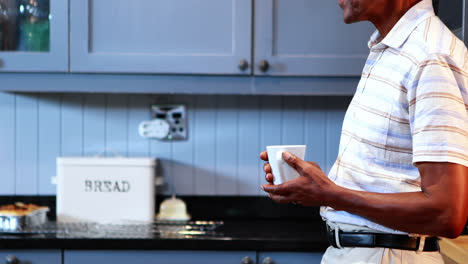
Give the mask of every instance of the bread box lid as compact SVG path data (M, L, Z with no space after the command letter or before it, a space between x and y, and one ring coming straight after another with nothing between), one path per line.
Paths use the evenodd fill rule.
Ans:
M126 166L124 167L133 166L141 166L152 167L156 166L156 159L152 158L142 157L126 158L128 157L58 157L57 160L57 165L63 165L68 166L66 165L83 166L113 166L111 167L120 166Z

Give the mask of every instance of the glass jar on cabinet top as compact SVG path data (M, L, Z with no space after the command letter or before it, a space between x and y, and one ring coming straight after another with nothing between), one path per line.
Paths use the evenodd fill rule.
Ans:
M0 51L15 51L38 52L48 52L50 48L50 20L51 16L50 11L50 0L0 0Z

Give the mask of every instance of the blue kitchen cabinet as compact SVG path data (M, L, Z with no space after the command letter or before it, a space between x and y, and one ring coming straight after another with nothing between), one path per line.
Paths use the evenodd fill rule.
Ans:
M0 72L64 72L68 71L68 1L60 0L11 0L9 1L0 1Z
M347 26L343 21L343 13L338 4L338 0L324 1L297 0L293 1L287 0L256 0L255 5L255 60L254 71L255 75L292 76L360 76L369 51L367 43L374 28L369 22L363 22Z
M252 0L179 0L175 1L157 0L101 0L97 1L85 0L70 0L70 9L70 68L71 72L154 73L185 74L250 74L252 18Z
M62 264L62 255L61 250L0 250L0 263L11 264Z
M323 253L316 253L294 252L259 252L259 264L320 264L322 257Z
M463 24L462 28L463 32L464 41L466 46L468 46L468 4L464 4L464 10L463 14L464 21L462 22Z
M94 251L88 250L64 250L64 264L126 264L130 263L135 264L187 264L185 263L195 264L256 264L256 253L253 251L247 251L243 252L235 251L230 252L220 251L155 251L121 250L117 251L105 250L98 250Z

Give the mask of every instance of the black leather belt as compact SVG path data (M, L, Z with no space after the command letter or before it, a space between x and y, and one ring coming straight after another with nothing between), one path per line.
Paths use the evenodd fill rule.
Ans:
M419 247L420 239L419 237L411 237L406 235L378 233L356 232L344 232L340 230L339 232L339 244L343 247L378 247L387 248L416 251ZM426 237L424 245L423 251L439 251L438 237ZM335 237L335 230L328 230L328 242L334 247L338 248Z

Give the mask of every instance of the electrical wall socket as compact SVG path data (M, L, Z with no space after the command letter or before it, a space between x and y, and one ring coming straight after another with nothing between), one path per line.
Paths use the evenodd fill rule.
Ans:
M187 139L187 123L186 108L184 105L176 104L155 104L151 106L152 115L153 119L166 121L169 125L169 131L166 137L160 140L183 140Z

